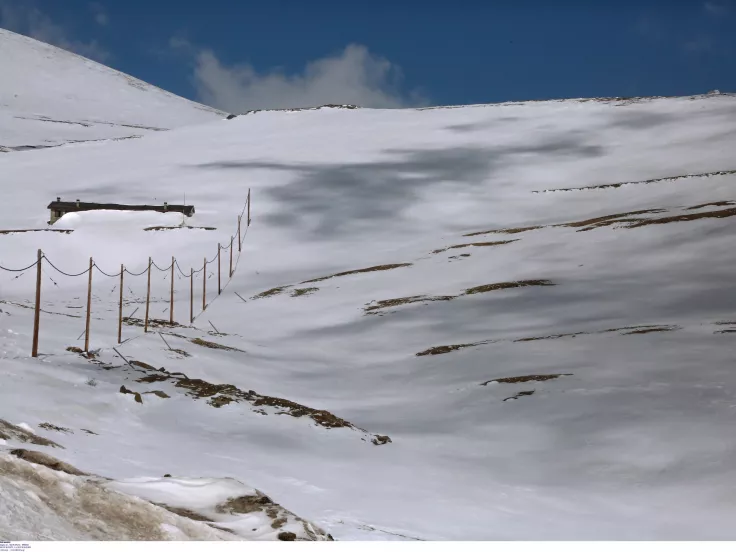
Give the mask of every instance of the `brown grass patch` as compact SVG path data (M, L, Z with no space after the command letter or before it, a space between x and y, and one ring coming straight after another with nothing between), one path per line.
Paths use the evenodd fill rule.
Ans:
M479 242L449 246L445 248L432 251L432 254L436 254L444 252L449 250L458 249L469 247L489 247L498 246L506 244L512 243L520 240L517 239L513 240L509 240L489 242Z
M725 200L727 201L719 201L708 203L687 207L686 210L695 210L703 208L712 206L717 207L722 207L736 205L735 201L731 201Z
M364 306L364 311L368 314L374 313L379 310L389 308L415 303L423 303L439 301L450 301L456 298L458 296L413 296L409 297L375 301Z
M492 341L483 341L481 342L460 344L446 345L433 347L415 354L415 356L431 356L450 353L454 351L477 346L489 343Z
M275 287L260 293L250 298L253 300L267 298L272 297L278 295L282 293L287 289L291 288L291 285L287 285L285 286Z
M319 290L319 288L315 287L310 287L308 288L300 288L296 289L291 293L291 297L302 297L300 296L310 295Z
M647 209L598 217L585 220L552 225L558 227L563 227L582 228L578 231L586 231L605 226L609 226L613 224L629 222L637 222L642 219L636 218L625 218L645 214L650 214L666 212L666 209Z
M69 464L55 458L42 452L23 449L15 449L10 452L10 454L30 463L41 465L49 468L53 470L58 471L77 476L88 476L89 474L81 471Z
M48 439L39 436L19 426L10 423L0 418L0 438L7 441L14 440L24 443L28 443L36 445L53 447L58 448L65 448L60 445Z
M173 507L163 503L151 502L153 504L179 516L187 518L196 521L214 523L214 520L185 508ZM216 527L218 529L222 528Z
M305 417L311 418L316 424L328 429L341 428L348 428L359 431L367 435L376 446L392 442L388 436L373 435L328 411L316 409L282 398L261 395L252 390L246 392L231 384L214 384L201 379L190 379L184 374L156 370L152 373L135 380L139 383L156 383L170 380L178 388L185 389L187 396L197 399L208 399L207 404L216 408L222 407L232 403L247 402L251 403L253 407L258 407L255 411L265 415L269 414L261 407L270 407L277 410L276 415L288 415L296 418ZM120 393L134 394L137 402L142 402L141 394L127 389L122 385ZM163 398L169 398L164 392L154 391L153 393ZM141 362L136 361L140 365L151 366Z
M75 230L69 229L17 229L15 230L0 230L0 235L7 235L19 233L44 232L47 232L69 234Z
M191 338L190 342L197 345L208 348L228 351L245 353L245 351L232 347L205 340L200 338Z
M128 390L123 384L120 388L119 392L122 394L132 394L134 397L135 401L141 404L143 403L142 395L138 392Z
M548 280L522 280L524 281L508 282L504 282L484 285L471 288L465 290L463 295L471 295L506 289L534 286L550 286L557 285Z
M633 329L629 329L632 331L626 331L620 335L629 335L644 334L660 332L665 332L676 331L682 328L678 326L658 326L656 327L645 327ZM615 330L608 330L611 331L617 331Z
M726 218L736 216L736 208L730 208L721 210L681 215L672 216L638 221L628 225L627 228L636 228L649 225L660 224L665 224L675 222L691 221L700 219L715 218Z
M531 226L529 227L524 227L504 229L490 230L481 231L464 234L463 237L471 237L494 233L513 234L525 232L544 228L544 226Z
M572 376L572 373L564 373L562 374L534 375L518 376L514 377L500 378L489 380L480 384L482 386L486 386L491 383L514 384L532 382L542 382L559 378L565 376Z
M168 320L160 319L155 319L149 318L148 323L148 328L188 328L192 326L187 326L173 322L173 323ZM131 326L141 327L145 327L145 323L144 319L128 317L122 317L123 324Z
M338 273L301 282L303 284L314 283L334 278L352 275L372 272L392 270L399 268L412 266L412 263L402 263L400 264L391 264L381 265L360 269Z

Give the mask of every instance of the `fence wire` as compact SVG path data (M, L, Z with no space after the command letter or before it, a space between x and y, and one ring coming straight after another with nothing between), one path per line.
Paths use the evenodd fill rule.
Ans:
M218 253L210 260L204 259L204 265L196 270L191 269L189 274L185 273L176 259L172 258L171 264L165 268L160 267L151 258L147 267L140 272L132 272L124 267L119 272L110 274L102 269L93 261L90 267L79 273L70 273L58 268L42 251L40 258L27 267L16 269L7 267L0 264L0 271L13 273L17 273L13 280L20 278L31 269L38 266L45 259L50 268L63 275L72 278L87 275L94 269L104 276L111 278L118 278L125 274L135 277L150 273L150 268L155 268L161 272L167 272L176 267L182 278L192 278L199 273L203 273L203 278L208 279L214 277L214 272L207 274L207 265L212 264L219 260L222 251L231 250L235 244L234 235L227 246L218 245ZM247 235L250 221L246 221L244 232L238 236L238 248L237 257L233 259L233 250L230 255L231 269L225 283L212 298L213 302L230 283L239 263L242 253L242 247ZM36 319L34 323L34 344L32 356L38 356L37 345L38 321L38 312L43 312L36 304ZM249 191L248 199L238 219L238 228L240 231L244 213L249 207L250 195ZM60 288L58 284L41 266L42 273L52 282L55 287ZM193 317L192 321L210 305L206 304L198 315ZM137 298L136 294L128 287L129 291ZM111 294L117 289L116 285L109 294ZM35 292L39 294L39 287Z

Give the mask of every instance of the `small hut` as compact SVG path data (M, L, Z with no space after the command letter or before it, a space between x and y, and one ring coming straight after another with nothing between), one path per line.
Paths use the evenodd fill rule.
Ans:
M188 217L194 216L195 208L191 205L176 205L165 202L161 205L137 205L105 203L82 202L78 199L72 202L68 201L61 201L61 197L57 197L56 201L52 201L47 207L50 211L50 216L49 225L53 224L60 218L68 213L101 210L132 211L151 211L163 213L172 212L176 212L181 213Z

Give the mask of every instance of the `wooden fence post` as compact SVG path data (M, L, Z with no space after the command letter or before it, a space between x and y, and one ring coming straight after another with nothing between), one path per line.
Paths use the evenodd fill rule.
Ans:
M221 249L221 244L218 243L218 252L217 256L218 268L218 295L222 294L221 293L221 253L220 255Z
M149 309L150 303L151 275L152 258L149 256L149 260L147 272L147 292L145 313L144 332L147 333L148 331Z
M229 268L229 278L231 279L233 275L233 253L234 237L235 236L231 237L230 251Z
M241 220L242 216L240 214L238 217L238 234L239 252L243 251L242 250L241 229Z
M175 259L172 255L171 275L170 298L170 323L173 327L174 321L174 269Z
M203 313L206 309L206 289L207 271L206 273L207 267L207 261L205 256L204 260L203 269L203 288L202 309Z
M35 299L34 324L33 334L32 353L32 357L38 357L39 332L40 318L40 302L41 292L42 270L42 261L43 255L40 248L37 253L37 273Z
M84 352L87 353L89 352L90 325L91 313L92 285L93 263L93 259L91 256L89 264L88 292L87 297L86 325L85 336L85 343Z
M194 273L193 268L190 268L190 324L193 323L194 317L193 310L194 288Z
M120 282L119 305L119 312L118 335L118 344L122 343L122 324L123 302L124 276L124 265L121 264Z

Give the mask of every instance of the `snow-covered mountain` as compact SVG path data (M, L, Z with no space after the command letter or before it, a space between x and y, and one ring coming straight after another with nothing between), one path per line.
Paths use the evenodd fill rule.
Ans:
M56 145L72 142L112 139L127 139L163 130L220 119L226 115L216 110L182 98L81 56L0 28L0 143L0 152Z
M57 196L107 202L177 201L183 194L197 209L188 229L144 230L181 223L177 214L101 212L65 217L51 228L71 231L0 234L0 267L22 269L43 252L40 358L30 359L35 271L0 273L0 418L10 424L0 445L0 488L26 484L11 450L42 451L96 479L72 474L66 484L98 494L100 487L145 501L141 508L187 509L212 521L176 521L155 510L168 538L209 538L225 521L220 489L254 488L338 539L733 539L736 408L736 297L734 290L736 219L736 97L722 94L687 98L572 100L409 110L324 109L289 112L261 112L122 141L79 144L0 156L2 182L16 191L0 204L4 229L46 229L46 203ZM123 345L117 345L118 279L94 271L90 359L76 352L83 342L87 276L62 276L85 271L90 258L107 273L144 271L150 255L162 270L152 272L151 333L142 333L146 277L125 275ZM206 269L208 309L201 313L203 274L194 274L194 324L189 324L190 274L230 242L250 187L253 218L229 281L229 250L221 252L223 292L217 297L217 261ZM19 515L13 527L39 531L30 496L12 487ZM174 327L168 323L171 256L176 257ZM74 538L80 523L43 534L44 538ZM257 526L256 534L275 539L268 521ZM64 447L40 445L17 427ZM39 516L59 502L40 496ZM187 485L204 488L186 502ZM73 514L55 512L60 525Z

